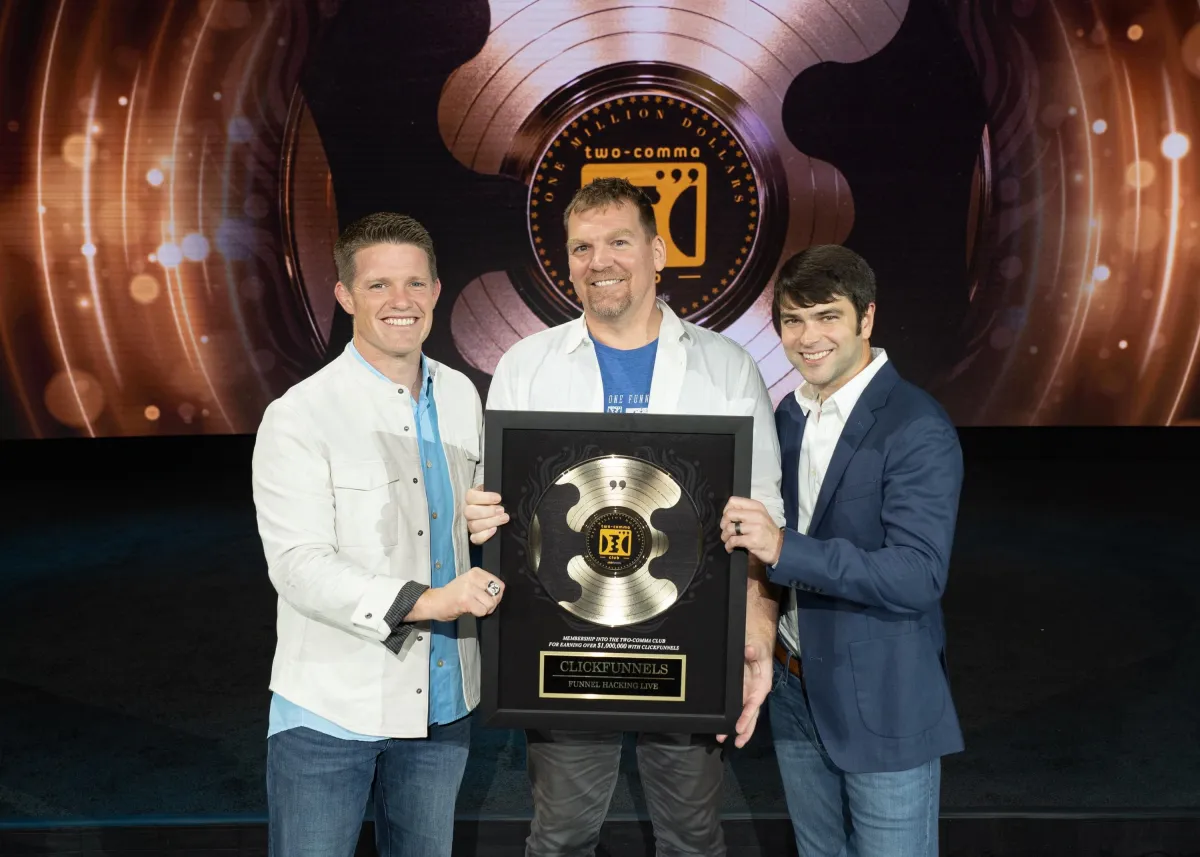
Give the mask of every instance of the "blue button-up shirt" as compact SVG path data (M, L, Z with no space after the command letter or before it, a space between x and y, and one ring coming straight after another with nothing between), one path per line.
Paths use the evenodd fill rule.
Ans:
M449 584L456 575L453 540L454 500L447 464L439 433L433 379L423 357L419 399L412 400L429 515L431 585L435 588ZM429 723L446 724L466 716L468 712L463 692L456 623L452 622L431 622L429 707ZM382 740L385 736L372 736L351 732L274 693L269 714L268 736L285 730L302 726L345 740ZM369 363L351 343L350 350L365 368L392 386L396 385Z

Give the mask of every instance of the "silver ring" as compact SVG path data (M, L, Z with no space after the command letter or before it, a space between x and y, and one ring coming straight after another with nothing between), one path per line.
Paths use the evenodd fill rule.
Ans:
M741 521L734 521L734 529L736 536L742 536Z
M486 591L493 596L497 596L500 594L501 588L498 582L493 579L486 584Z

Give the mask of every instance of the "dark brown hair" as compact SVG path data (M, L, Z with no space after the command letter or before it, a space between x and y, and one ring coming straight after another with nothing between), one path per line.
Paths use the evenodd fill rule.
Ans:
M783 263L776 277L772 305L772 321L777 334L781 329L781 310L784 303L803 308L831 302L840 296L849 299L855 309L859 333L865 311L876 298L876 283L873 271L864 259L852 250L840 245L815 245L796 254Z

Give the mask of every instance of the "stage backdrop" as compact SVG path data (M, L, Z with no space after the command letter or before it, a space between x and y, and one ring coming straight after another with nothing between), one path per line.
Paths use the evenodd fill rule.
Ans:
M753 353L776 401L798 384L769 323L770 279L783 258L813 243L843 242L868 258L880 281L876 339L906 376L932 390L960 425L1197 423L1200 324L1196 116L1200 95L1200 30L1195 0L453 0L9 0L0 11L0 322L5 370L0 391L0 437L254 432L266 404L343 348L349 320L334 304L331 246L340 224L380 208L405 212L426 223L437 243L443 288L427 352L470 373L484 395L498 356L518 339L580 312L567 275L561 214L573 191L594 176L624 175L650 192L669 252L659 291L679 315L725 333Z

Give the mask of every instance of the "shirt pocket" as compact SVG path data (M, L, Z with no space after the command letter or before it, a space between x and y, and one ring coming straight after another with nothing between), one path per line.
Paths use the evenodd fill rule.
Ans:
M330 467L335 503L335 526L339 546L392 546L397 545L401 512L399 507L400 467L393 461L376 459L356 461L332 461Z
M467 488L474 487L476 479L476 471L482 457L481 438L472 425L445 434L442 438L442 445L450 475L453 490L461 502ZM478 480L482 483L482 472Z

